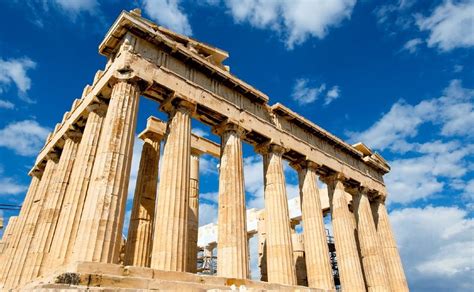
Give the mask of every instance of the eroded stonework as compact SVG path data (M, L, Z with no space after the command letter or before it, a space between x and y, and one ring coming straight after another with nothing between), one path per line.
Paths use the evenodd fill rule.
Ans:
M384 159L361 143L350 145L281 104L270 105L268 96L231 74L223 62L228 56L227 52L163 28L141 17L139 10L121 13L99 46L99 52L107 58L106 67L95 74L92 85L86 85L82 93L48 137L30 173L31 183L18 217L11 219L0 247L0 286L4 289L41 290L52 289L99 290L156 289L209 291L228 290L234 287L251 290L330 291L341 288L345 291L409 291L384 203L387 196L383 176L391 169ZM220 159L218 204L219 215L213 248L217 247L217 276L197 275L197 258L200 251L198 230L199 182L199 156L210 154ZM150 117L146 129L138 137L144 141L127 243L123 241L122 234L139 102L142 96L160 104L159 110L169 114L168 122ZM249 219L245 200L242 143L252 144L264 160L265 210ZM301 214L297 219L289 211L283 167L284 159L299 173ZM261 281L248 280L250 274L248 238L256 234L259 238ZM338 268L337 283L330 257L323 221L324 212L331 214ZM220 145L191 133L191 119L196 119L212 128L221 139ZM318 188L317 179L328 184L327 195ZM303 234L296 233L295 224L303 224ZM212 249L204 249L208 256L213 257Z

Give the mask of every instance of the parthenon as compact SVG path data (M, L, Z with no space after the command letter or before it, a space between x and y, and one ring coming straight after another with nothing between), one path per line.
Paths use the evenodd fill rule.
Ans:
M230 56L225 51L166 29L142 17L139 9L120 14L99 46L99 53L107 58L105 69L97 71L91 85L87 85L47 138L30 172L31 182L18 216L10 218L0 246L0 286L3 290L90 289L193 290L197 291L241 289L254 290L327 291L409 291L385 204L387 193L383 177L391 168L382 157L361 143L350 145L282 104L269 104L269 97L232 74L223 62ZM218 217L216 227L217 266L215 275L204 275L198 267L199 159L204 153L219 158ZM249 143L263 159L264 195L265 208L253 220L257 226L249 233L244 183L242 143ZM298 172L301 214L296 221L302 225L302 234L296 234L289 208L283 164L285 160ZM125 242L122 236L130 176L133 147L137 130L143 143L128 231ZM145 129L136 129L139 100L141 96L158 103L158 110L167 114L167 122L150 116ZM250 280L249 238L259 233L261 280ZM192 118L208 125L220 139L220 144L191 133ZM330 214L335 250L329 250L323 214ZM327 185L327 190L321 191L317 180ZM337 282L332 261L337 261Z

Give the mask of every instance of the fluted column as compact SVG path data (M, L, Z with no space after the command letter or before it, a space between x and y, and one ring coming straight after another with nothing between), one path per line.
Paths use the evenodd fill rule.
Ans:
M371 206L373 217L377 231L377 234L380 241L380 248L387 272L387 276L391 291L404 292L409 291L403 267L398 250L397 246L389 220L389 217L383 200L379 198L371 202Z
M14 255L12 265L6 277L6 287L11 288L15 287L20 280L25 263L28 254L34 238L35 229L37 225L41 210L48 194L48 189L52 183L52 179L56 170L58 162L58 157L56 153L48 153L45 169L40 182L34 196L32 204L26 220L16 252Z
M162 167L158 192L158 199L157 201L151 267L157 269L168 271L185 271L187 254L186 250L187 214L189 206L190 165L191 121L191 114L194 109L193 105L185 101L180 101L171 112L167 128L167 132L166 141L164 146Z
M199 211L199 171L200 153L195 150L192 150L190 161L190 185L188 217L187 236L187 265L186 272L196 273L197 265L197 254L198 250L197 243L198 239Z
M292 237L293 255L295 267L297 281L297 285L302 286L308 286L308 278L307 267L305 261L305 249L304 234L292 233Z
M334 289L334 283L329 255L326 233L323 219L323 215L317 180L316 169L317 165L311 162L303 162L294 165L298 171L302 217L303 231L305 239L305 257L308 281L309 287L324 289Z
M2 259L0 262L0 289L5 285L6 277L10 271L11 266L12 268L12 263L16 256L19 250L20 245L25 243L25 238L23 233L26 222L29 217L30 211L33 204L34 198L39 185L42 174L37 172L33 174L28 191L27 193L18 217L17 222L16 232L11 236L10 243L4 252Z
M243 129L234 124L227 123L216 130L221 136L221 150L219 180L218 219L218 236L217 253L218 257L217 270L218 276L224 277L246 279L248 274L248 248L246 222L246 213L242 147L241 138L244 132Z
M389 291L389 286L387 280L387 275L383 259L381 252L379 239L377 235L374 221L372 215L367 190L366 188L361 188L353 198L354 213L357 225L357 233L365 278L368 291Z
M138 84L132 80L124 79L119 79L113 87L99 142L95 161L93 169L77 237L73 253L75 260L113 263L118 261L119 255L125 209L131 164L140 91Z
M11 216L5 229L4 230L1 242L2 245L0 249L0 261L2 261L3 262L6 249L7 249L10 244L11 238L14 233L16 228L17 228L17 225L16 225L18 217L16 216Z
M81 141L79 146L75 164L71 174L70 182L68 186L60 215L56 232L53 239L51 251L52 263L57 266L71 262L73 249L78 233L79 225L91 177L92 170L96 157L99 139L107 107L105 104L99 104L95 103L88 107L89 112Z
M29 250L22 277L21 282L26 282L39 276L46 267L46 256L49 252L56 227L67 186L68 186L70 177L75 160L78 146L80 140L81 134L77 132L67 132L63 149L55 172L46 196L44 204L41 210L30 251Z
M342 290L346 291L366 291L355 234L355 221L354 216L350 211L348 207L348 202L346 198L344 185L340 176L336 175L324 179L328 187L328 192L331 211L332 224L336 251L337 261Z
M158 170L160 151L160 144L161 136L153 133L143 133L140 138L144 140L140 161L135 190L131 214L125 253L125 265L148 267L150 266L152 243L152 228L154 217L158 177Z
M263 155L264 173L264 190L266 219L265 217L267 258L267 266L268 282L290 285L296 285L296 279L295 268L293 260L293 251L291 237L289 214L286 187L282 159L284 149L280 146L273 144L267 147L258 149Z

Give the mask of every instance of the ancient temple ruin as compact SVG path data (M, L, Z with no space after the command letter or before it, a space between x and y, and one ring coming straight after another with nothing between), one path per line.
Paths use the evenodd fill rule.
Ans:
M227 52L171 31L143 18L139 10L121 13L99 46L99 52L108 59L105 69L97 72L91 85L85 86L82 97L73 101L72 106L48 137L30 172L31 182L19 215L10 219L2 244L0 259L0 286L4 289L115 289L226 290L233 285L258 290L336 291L332 263L336 259L340 288L345 291L409 291L384 202L387 196L383 175L391 170L384 159L362 144L350 145L281 104L270 104L268 96L231 74L223 62L228 56ZM197 269L198 254L199 156L205 153L220 158L219 178L216 275L202 275ZM243 142L253 145L264 161L265 207L262 217L257 218L263 281L250 280L249 252L242 147ZM150 116L147 127L137 136L144 141L126 244L122 235L135 132L139 101L141 96L153 100L169 118L166 122ZM302 234L293 235L288 205L283 168L284 159L297 170L299 176ZM191 119L196 119L209 126L221 137L220 145L191 133ZM322 213L330 213L334 235L333 250L329 250ZM327 185L327 195L322 196L317 183L318 179Z

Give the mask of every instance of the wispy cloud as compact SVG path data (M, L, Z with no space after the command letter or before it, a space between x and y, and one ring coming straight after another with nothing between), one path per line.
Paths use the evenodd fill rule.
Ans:
M416 53L418 50L420 45L424 43L423 42L420 38L416 38L410 40L405 43L402 49L403 50L407 51L412 54Z
M181 6L181 0L143 0L142 3L145 13L159 24L162 25L179 33L190 36L192 35L192 29L188 19L187 15L184 11Z
M339 86L332 86L328 91L325 83L317 85L309 79L305 78L300 78L296 80L292 91L291 98L295 101L300 105L307 105L313 103L318 100L320 96L324 96L324 100L323 105L327 106L335 100L339 98L341 91Z
M339 87L340 86L333 86L326 94L326 95L324 102L325 107L326 106L333 102L335 100L339 98L340 96L341 91Z
M469 0L453 2L455 1L448 0L439 5L430 16L425 17L418 14L416 22L420 30L429 32L429 36L427 40L428 47L436 47L442 51L446 52L456 48L465 48L474 46L474 35L473 31L474 17L474 2Z
M16 154L24 156L31 156L36 154L40 150L44 143L45 139L49 133L49 129L40 125L37 121L33 120L23 120L25 121L13 122L7 125L2 129L0 129L0 147L5 147L15 152Z
M7 109L12 109L16 106L14 104L8 101L4 100L0 100L0 108Z
M18 94L21 99L29 103L34 103L35 101L28 97L27 93L31 86L31 80L27 73L28 73L28 70L36 68L36 63L29 58L25 57L23 58L4 59L0 58L0 93L1 93L12 84L14 84L18 90Z

